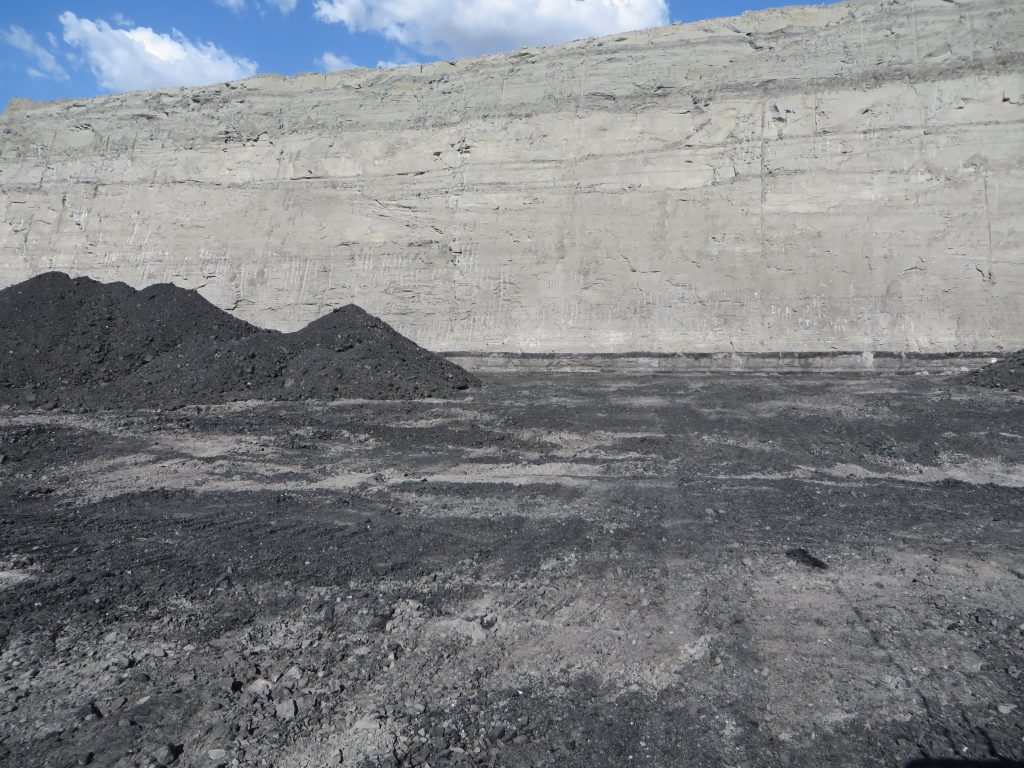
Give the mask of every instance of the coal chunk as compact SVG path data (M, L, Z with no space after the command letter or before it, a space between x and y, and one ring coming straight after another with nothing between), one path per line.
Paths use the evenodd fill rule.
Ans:
M828 565L822 560L812 554L806 548L791 548L786 551L786 556L797 561L799 563L808 567L818 569L824 570L828 569Z

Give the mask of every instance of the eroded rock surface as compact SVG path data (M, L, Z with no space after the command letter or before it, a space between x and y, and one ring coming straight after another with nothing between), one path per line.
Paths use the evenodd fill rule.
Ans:
M54 268L142 285L168 280L198 289L215 303L258 325L294 330L335 306L354 301L427 348L444 350L625 351L1003 350L1023 347L1024 254L1020 233L1024 186L1024 4L1002 0L888 0L769 11L457 62L290 77L266 76L207 88L169 89L53 103L16 102L0 120L0 285Z

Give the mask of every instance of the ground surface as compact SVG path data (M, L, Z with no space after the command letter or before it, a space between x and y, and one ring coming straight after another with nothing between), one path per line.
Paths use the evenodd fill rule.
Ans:
M0 765L194 765L813 766L903 765L920 756L1024 759L1024 398L1013 393L957 387L942 377L761 376L749 374L645 377L582 375L492 377L462 401L242 404L162 413L0 413ZM829 565L824 571L785 554L799 546Z

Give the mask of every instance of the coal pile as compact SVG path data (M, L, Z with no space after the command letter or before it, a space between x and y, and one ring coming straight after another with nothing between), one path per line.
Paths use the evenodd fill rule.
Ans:
M998 389L1014 392L1024 392L1024 350L1020 350L1003 359L985 367L967 372L957 377L960 383L976 386Z
M169 408L192 403L217 403L252 399L285 400L354 398L397 399L451 396L478 383L461 368L424 349L353 304L343 307L291 334L257 328L215 307L195 292L164 283L137 290L122 283L105 284L52 271L0 291L0 403L38 407L100 408L133 407Z

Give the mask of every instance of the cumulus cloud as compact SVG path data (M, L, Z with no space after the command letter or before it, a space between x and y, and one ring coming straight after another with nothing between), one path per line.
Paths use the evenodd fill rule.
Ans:
M323 22L344 24L352 32L373 32L424 54L462 56L515 49L525 45L539 45L666 24L669 20L667 0L315 0L315 16Z
M112 18L115 26L122 27L134 27L135 23L133 20L127 17L123 13L117 12Z
M115 29L106 22L82 19L69 11L60 15L65 42L80 50L101 87L112 91L145 89L155 87L201 85L238 79L254 75L258 64L245 58L234 57L212 43L191 41L175 29L169 34L160 34L147 27Z
M335 71L355 68L357 65L345 56L339 56L330 52L326 52L314 62L325 71Z
M70 76L53 54L38 43L32 35L24 29L12 24L6 31L0 31L0 38L9 45L21 51L28 56L33 63L26 68L26 72L33 77L50 79L59 82L67 82Z

